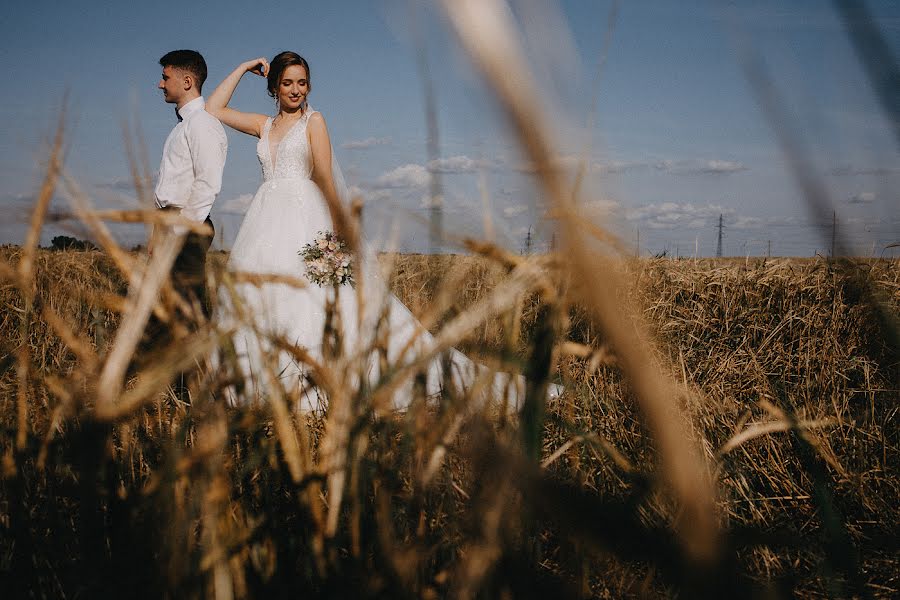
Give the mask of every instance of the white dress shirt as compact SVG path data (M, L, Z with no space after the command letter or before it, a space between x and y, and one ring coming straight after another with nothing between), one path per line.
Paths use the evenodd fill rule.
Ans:
M180 207L183 216L194 221L203 222L208 217L215 198L221 188L222 177L227 151L227 138L223 127L217 119L205 111L205 100L199 96L177 110L180 121L172 130L165 142L155 193L157 206L161 208L170 207Z

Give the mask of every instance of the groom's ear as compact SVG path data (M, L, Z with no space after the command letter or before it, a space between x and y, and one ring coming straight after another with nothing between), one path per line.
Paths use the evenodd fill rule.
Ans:
M183 86L186 91L191 89L195 87L196 83L193 75L189 72L185 71L183 74Z

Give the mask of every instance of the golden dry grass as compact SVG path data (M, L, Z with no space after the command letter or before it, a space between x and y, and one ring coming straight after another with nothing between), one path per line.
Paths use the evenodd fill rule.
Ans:
M86 411L65 414L66 397L79 395L66 379L83 360L41 316L30 323L28 343L35 369L28 384L28 436L25 451L15 452L15 354L23 298L12 285L2 289L4 461L1 567L7 575L28 580L39 597L107 589L106 585L142 586L146 594L205 595L224 585L237 597L304 590L325 595L494 595L505 590L524 598L554 590L563 595L604 597L696 589L671 528L677 504L657 479L659 457L613 351L580 309L568 313L568 351L559 364L569 391L561 404L550 404L540 440L541 469L535 470L517 451L516 427L469 418L455 425L455 413L411 412L407 417L369 421L363 436L350 436L360 460L350 469L346 502L332 536L325 536L325 516L312 513L322 489L314 465L325 424L315 416L288 415L290 431L278 431L278 416L268 409L220 411L220 407L183 406L163 397L109 426L92 421ZM846 574L823 570L833 535L817 497L823 484L859 558L862 589L884 598L894 594L896 563L889 540L898 522L897 370L852 277L825 261L645 261L630 262L623 306L633 301L647 320L664 373L677 381L677 403L684 426L712 464L724 548L721 565L750 597L760 586L814 596L852 585ZM101 357L112 342L125 282L102 252L36 252L36 304L62 316L74 336ZM447 273L460 273L452 309L436 319L435 329L495 289L506 271L485 259L468 256L395 256L392 289L415 309L432 307ZM542 309L537 296L521 301L521 335L510 341L507 315L488 320L467 343L485 355L506 352L511 363L526 363ZM874 261L861 264L862 272L899 306L900 280L896 263ZM446 439L444 460L425 482L423 474L439 441ZM22 251L6 247L0 259L15 269ZM293 431L298 464L294 466L282 440Z
M560 253L522 257L485 242L461 240L473 257L389 257L392 287L434 334L433 346L400 359L388 358L389 323L382 318L372 339L346 347L340 315L327 306L322 356L267 333L273 350L261 370L274 372L277 352L292 356L327 400L324 411L297 412L301 386L271 384L260 399L244 388L227 319L207 320L197 306L176 294L167 274L184 235L159 222L152 257L124 252L104 221L158 221L158 213L98 212L62 166L64 111L23 249L5 248L0 256L0 454L0 589L31 597L135 595L230 599L268 596L377 597L789 597L897 595L898 447L897 418L900 284L895 261L629 261L621 258L613 235L583 211L584 191L558 171L556 130L528 93L536 87L514 21L502 0L443 0L447 21L495 98L535 171L539 195L560 236ZM454 345L498 369L522 372L528 381L518 412L484 402L482 378L459 390L447 376L439 399L427 398L422 380L429 365ZM104 252L48 252L37 249L49 201L61 181L73 210ZM767 112L814 215L829 203L775 109ZM267 277L227 271L221 256L210 271L209 289L228 295L240 285L267 285ZM172 340L147 356L134 352L151 313L171 325ZM361 208L329 207L353 247ZM175 374L190 370L190 404L168 388ZM387 411L393 392L411 385L408 411ZM149 169L132 161L136 188L143 199ZM231 318L255 327L235 292ZM555 379L566 385L561 400L547 401L546 388ZM359 282L352 293L368 307L376 293ZM235 390L240 408L226 407L226 391ZM377 360L379 377L362 375Z

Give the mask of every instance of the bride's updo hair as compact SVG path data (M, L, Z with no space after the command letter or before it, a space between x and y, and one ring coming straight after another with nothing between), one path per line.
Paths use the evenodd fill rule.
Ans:
M311 82L309 65L305 59L296 53L291 51L285 51L276 55L270 62L269 72L267 78L267 90L270 97L277 98L278 89L281 78L286 68L295 65L303 66L307 74L307 81Z

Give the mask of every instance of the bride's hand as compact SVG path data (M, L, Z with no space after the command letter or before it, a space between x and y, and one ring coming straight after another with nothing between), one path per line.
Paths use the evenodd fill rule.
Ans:
M264 77L268 76L269 68L269 64L266 58L262 57L244 63L245 70L251 73Z

